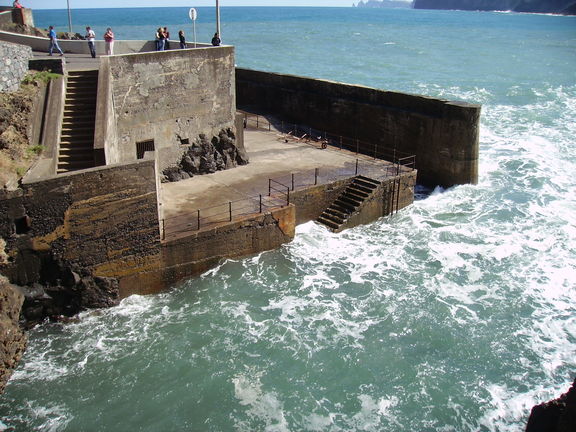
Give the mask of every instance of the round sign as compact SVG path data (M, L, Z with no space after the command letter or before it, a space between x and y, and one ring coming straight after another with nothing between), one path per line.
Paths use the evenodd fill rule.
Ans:
M190 8L189 12L189 16L192 21L195 21L197 18L197 12L195 8Z

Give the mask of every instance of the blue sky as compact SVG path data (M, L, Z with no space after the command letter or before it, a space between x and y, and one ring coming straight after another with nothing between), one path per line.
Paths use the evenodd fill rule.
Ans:
M214 0L121 0L69 0L70 8L95 8L100 7L104 8L123 7L189 7L212 6L216 5ZM220 0L220 7L233 6L306 6L341 7L350 7L359 0L248 0ZM20 0L21 4L32 9L67 9L67 0ZM13 0L0 0L0 4L5 5L11 5Z

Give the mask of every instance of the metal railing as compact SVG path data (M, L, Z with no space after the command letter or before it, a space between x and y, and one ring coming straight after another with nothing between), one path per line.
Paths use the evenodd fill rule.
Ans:
M394 163L399 163L403 166L415 169L416 167L415 155L393 148L385 146L376 142L370 143L354 138L345 137L340 135L333 134L309 127L287 122L271 120L261 115L240 111L244 116L244 127L270 131L276 131L281 134L280 139L284 139L286 142L295 141L308 143L316 145L321 148L334 147L340 150L346 150L358 154L362 154L377 159L385 160Z
M350 156L350 162L337 169L316 168L268 180L268 189L267 194L261 194L209 207L198 209L191 213L161 219L161 236L162 240L174 235L192 231L197 231L224 223L228 223L245 216L264 213L273 209L280 208L290 204L291 192L312 186L330 183L355 176L362 175L381 181L390 178L397 177L401 174L410 172L415 169L415 156L394 150L384 152L385 148L381 147L375 149L375 155L385 155L389 158L376 157L372 160ZM290 131L282 134L281 138L287 140L292 139L318 145L323 149L323 144L332 145L337 141L339 149L346 150L355 149L358 154L363 147L360 141L331 136L330 134L322 133L310 128L305 132L296 125L290 125ZM279 129L264 117L245 113L244 126L270 131ZM281 122L280 129L287 127Z

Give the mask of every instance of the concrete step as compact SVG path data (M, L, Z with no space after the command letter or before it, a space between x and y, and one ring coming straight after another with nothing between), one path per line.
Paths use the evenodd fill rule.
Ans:
M338 226L342 225L344 223L345 219L342 218L332 214L326 211L324 211L321 215L322 218L325 219L329 220L337 224L338 224Z
M328 219L324 218L321 215L319 218L318 216L317 222L318 222L324 225L333 230L335 230L339 229L339 225L336 223Z

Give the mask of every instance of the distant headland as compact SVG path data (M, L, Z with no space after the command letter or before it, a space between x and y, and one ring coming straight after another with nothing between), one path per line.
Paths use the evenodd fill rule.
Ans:
M435 9L458 10L489 11L508 11L530 13L546 13L572 15L576 14L576 0L538 0L534 1L528 0L414 0L413 5L414 9Z
M576 15L576 0L416 0L412 1L390 0L386 0L380 1L374 0L362 1L352 5L356 7L382 8L399 7L412 7L416 9L464 10L475 11L508 11L526 13L541 13L571 15Z

